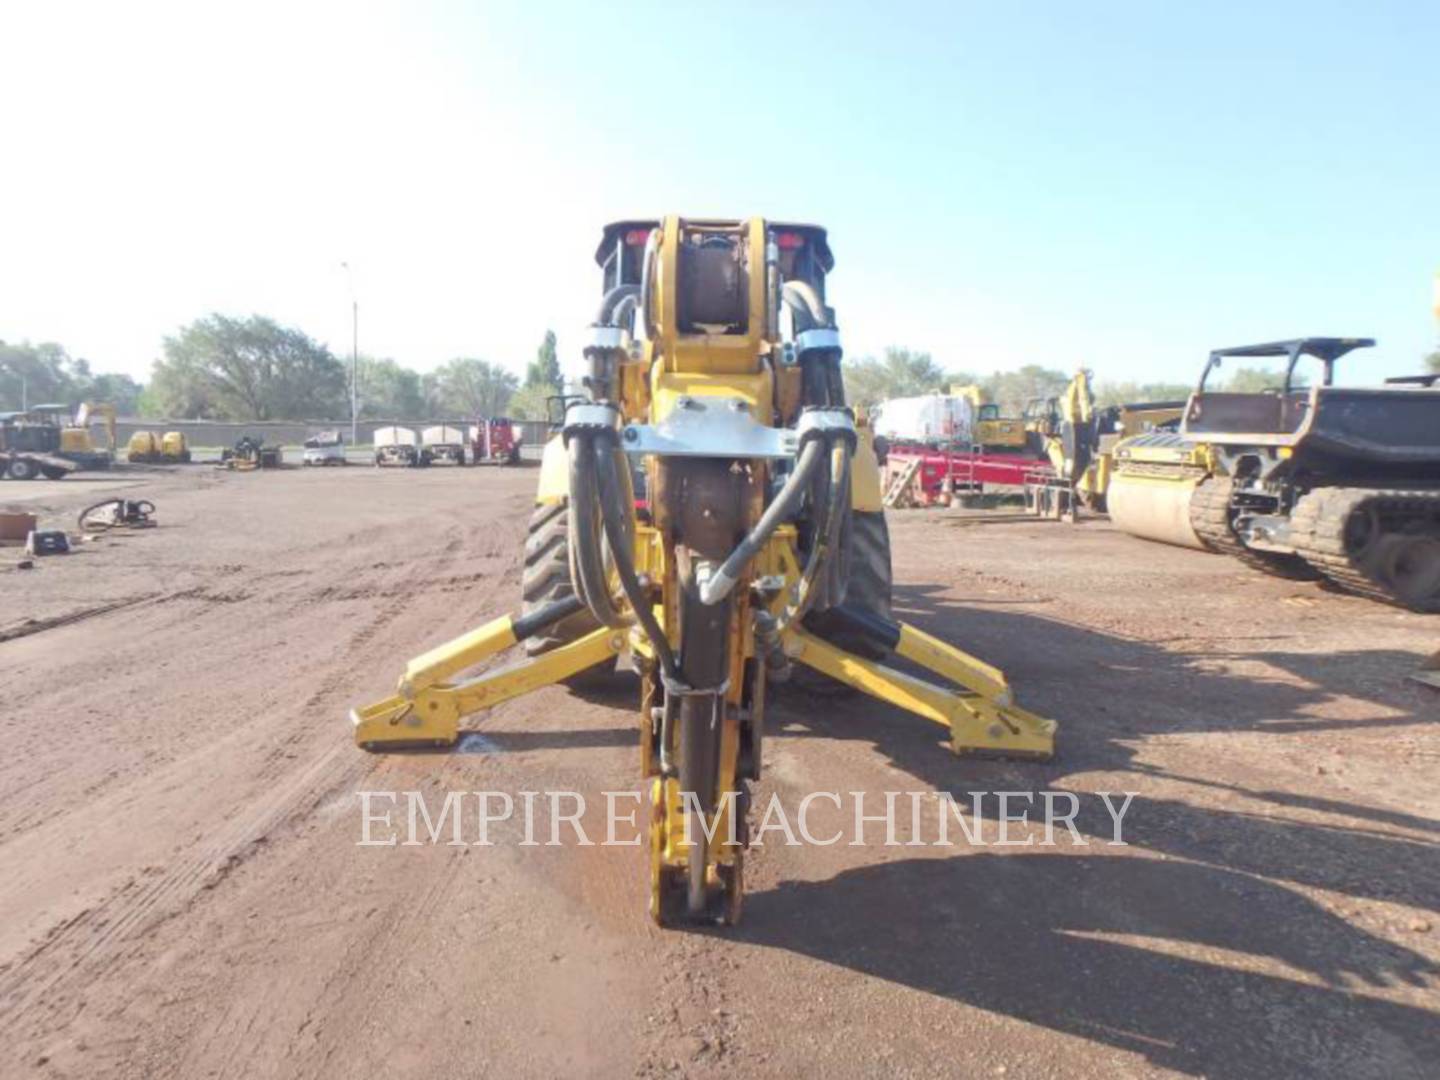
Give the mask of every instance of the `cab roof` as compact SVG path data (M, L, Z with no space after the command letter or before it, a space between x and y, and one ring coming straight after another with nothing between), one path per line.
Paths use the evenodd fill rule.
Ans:
M821 265L827 273L833 268L834 258L828 244L827 231L822 227L812 224L766 220L772 230L801 233L814 245ZM635 229L648 231L662 224L658 218L642 219L623 219L612 222L603 227L601 240L596 251L596 263L603 266L613 247L617 234ZM716 219L690 219L700 223L711 223Z
M1217 349L1212 351L1211 357L1269 357L1288 356L1293 353L1312 356L1325 361L1332 361L1354 349L1374 346L1376 342L1373 338L1312 337L1245 346Z

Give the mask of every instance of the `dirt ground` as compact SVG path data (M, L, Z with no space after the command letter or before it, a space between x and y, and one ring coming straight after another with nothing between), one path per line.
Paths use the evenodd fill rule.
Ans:
M1216 556L1142 543L1094 519L1073 527L1004 515L915 510L891 515L899 614L1006 669L1024 705L1061 723L1059 754L1046 765L955 759L932 725L867 700L785 693L774 701L761 791L793 807L807 791L1077 792L1082 845L998 847L992 802L979 846L766 845L751 852L745 921L733 931L657 931L647 918L644 850L631 847L517 846L514 822L495 828L496 846L361 846L360 791L575 791L638 790L634 704L624 678L583 698L556 687L496 708L457 752L369 756L352 746L346 710L391 692L405 659L511 607L534 470L329 471L239 475L196 468L0 487L58 524L106 493L154 499L161 525L15 571L13 551L0 551L0 684L6 688L0 779L0 1076L251 1077L642 1075L1404 1077L1440 1076L1440 694L1406 679L1440 644L1440 620L1253 573ZM1135 792L1118 847L1098 792ZM816 814L817 835L843 823L847 810Z

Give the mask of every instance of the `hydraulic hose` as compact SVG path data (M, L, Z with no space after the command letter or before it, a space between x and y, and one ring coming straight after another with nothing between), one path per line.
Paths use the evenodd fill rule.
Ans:
M654 616L651 604L642 587L635 572L627 525L633 494L622 470L628 469L628 461L610 437L601 437L594 445L593 463L597 473L602 521L619 580L636 618L651 642L666 678L678 682L679 669L669 641Z
M592 450L594 436L581 432L571 437L568 447L570 502L567 534L572 585L597 621L610 628L623 628L627 622L616 608L609 594L604 555L597 523L599 515L598 496Z
M634 293L620 298L611 311L611 320L614 325L628 330L626 321L627 315L632 316L638 306L639 294L637 286Z
M757 523L716 572L701 587L698 598L707 606L717 604L729 594L745 567L764 546L784 519L790 515L804 493L824 459L825 443L820 439L813 439L806 442L800 453L795 470Z
M808 315L816 328L831 328L830 317L823 302L813 287L806 282L798 280L786 281L782 288L783 297L792 307L801 309Z
M634 284L623 284L616 286L608 291L603 298L596 315L595 324L601 326L614 325L613 321L615 309L621 302L630 297L639 297L640 287Z
M845 506L849 493L850 455L848 446L838 442L831 450L831 466L829 492L824 516L817 524L814 541L796 590L796 600L781 614L777 632L782 632L807 613L815 598L815 582L821 570L830 567L830 552L837 550Z

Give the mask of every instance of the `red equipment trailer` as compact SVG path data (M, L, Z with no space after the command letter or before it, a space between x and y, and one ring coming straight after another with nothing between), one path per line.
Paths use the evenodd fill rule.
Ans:
M1026 488L1053 480L1055 475L1048 461L1013 453L986 453L982 451L908 444L888 448L883 478L886 504L894 506L948 505L954 497L981 494L987 486Z

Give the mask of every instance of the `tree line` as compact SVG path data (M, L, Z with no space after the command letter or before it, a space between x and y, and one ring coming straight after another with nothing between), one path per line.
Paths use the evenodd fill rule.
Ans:
M59 343L0 344L0 412L45 403L111 402L122 415L224 420L341 419L350 416L350 363L299 330L258 315L240 319L216 313L197 320L164 339L162 357L154 361L148 385L124 374L94 374L87 359L73 357ZM417 419L506 415L522 419L542 419L547 415L546 398L562 392L563 382L554 333L547 330L522 379L502 366L475 357L458 357L425 374L385 357L359 356L357 384L361 419ZM1072 373L1035 364L989 374L944 370L928 352L889 346L881 356L845 361L846 393L853 405L871 407L885 400L975 384L1008 415L1017 415L1031 400L1059 395ZM1176 382L1101 381L1094 387L1099 405L1184 399L1193 384ZM1240 391L1264 389L1277 383L1274 371L1240 367L1228 375L1223 388ZM1425 358L1427 369L1440 373L1439 349Z
M301 331L262 316L236 318L216 313L197 320L164 339L161 357L153 362L149 383L142 385L128 375L94 375L85 359L72 357L59 343L0 344L0 411L13 411L43 403L110 402L123 415L238 421L294 419L343 419L351 413L350 363ZM390 358L361 355L355 367L360 418L421 419L506 415L522 419L545 418L547 397L561 392L563 382L554 333L547 330L522 380L504 367L475 357L458 357L430 372L420 373Z
M986 376L968 371L946 371L926 352L889 346L880 358L866 357L844 363L847 398L853 405L871 407L887 399L919 395L977 384L987 400L997 403L1003 415L1019 415L1030 401L1058 396L1066 387L1074 372L1033 364L1011 371L996 371ZM1098 407L1135 403L1184 400L1194 388L1194 382L1101 380L1091 384ZM1213 388L1233 392L1255 392L1278 387L1282 376L1275 368L1241 367L1233 369L1222 382L1210 384ZM1428 371L1440 373L1440 349L1423 359ZM1304 385L1304 373L1297 371L1296 384Z

